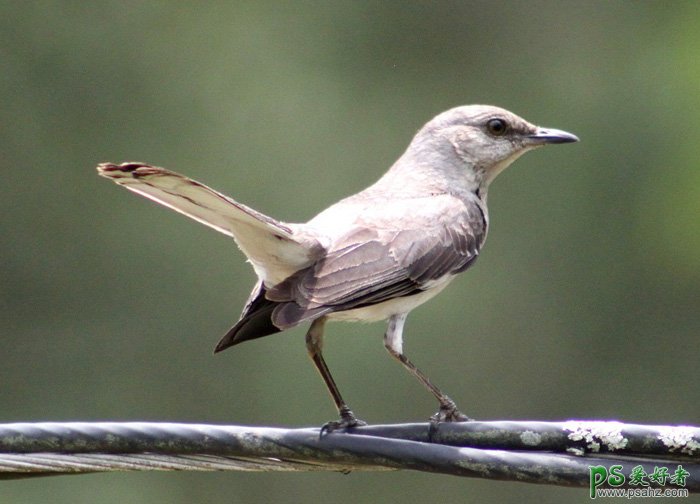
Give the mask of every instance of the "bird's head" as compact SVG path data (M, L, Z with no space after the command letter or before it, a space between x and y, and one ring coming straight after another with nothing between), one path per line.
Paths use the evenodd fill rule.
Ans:
M477 105L469 105L451 109L440 114L427 123L417 134L411 146L419 158L438 157L443 161L452 160L451 166L458 165L460 169L469 171L478 185L485 190L496 176L521 155L529 150L548 144L575 142L579 140L575 135L561 130L539 127L504 109L495 106Z

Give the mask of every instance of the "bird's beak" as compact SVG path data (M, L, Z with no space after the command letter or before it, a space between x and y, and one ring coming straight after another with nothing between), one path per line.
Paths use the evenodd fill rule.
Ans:
M549 128L538 128L534 133L527 136L527 138L531 140L534 145L567 143L578 142L579 138L575 135L561 130Z

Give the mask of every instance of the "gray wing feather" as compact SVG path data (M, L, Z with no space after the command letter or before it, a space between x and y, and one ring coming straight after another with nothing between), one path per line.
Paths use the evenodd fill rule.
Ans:
M324 258L308 268L297 273L272 289L267 294L268 299L281 303L272 315L275 326L286 328L333 311L340 311L383 302L396 297L409 295L428 288L433 281L463 271L475 260L486 233L486 218L477 204L468 205L457 199L460 204L451 206L452 214L406 216L402 229L362 226L355 229L335 242ZM412 224L407 230L406 222Z

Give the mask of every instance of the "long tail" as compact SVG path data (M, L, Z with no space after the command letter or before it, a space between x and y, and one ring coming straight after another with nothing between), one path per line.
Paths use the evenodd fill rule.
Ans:
M254 210L194 180L162 168L138 162L129 162L118 165L109 163L100 164L97 168L99 174L132 191L148 198L234 238L240 248L248 258L265 285L275 285L297 271L311 264L320 247L318 241L312 236L299 232L295 225L283 223Z

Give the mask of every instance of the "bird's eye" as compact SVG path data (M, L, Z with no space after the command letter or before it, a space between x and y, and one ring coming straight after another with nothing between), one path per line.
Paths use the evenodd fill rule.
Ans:
M489 133L494 136L501 136L505 134L508 130L508 126L505 120L498 118L493 118L488 121L486 125Z

